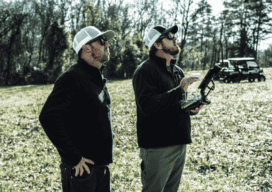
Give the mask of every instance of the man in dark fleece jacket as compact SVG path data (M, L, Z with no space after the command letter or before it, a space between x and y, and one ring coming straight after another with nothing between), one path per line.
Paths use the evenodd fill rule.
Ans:
M177 47L175 34L178 30L177 26L167 29L162 26L156 26L149 31L145 39L145 45L150 48L149 58L145 61L135 70L132 81L134 90L137 109L137 132L138 142L140 149L140 158L142 158L141 169L141 177L143 188L142 192L173 192L178 190L186 155L186 145L192 143L191 136L191 128L190 115L195 115L203 106L187 112L183 111L180 105L187 97L187 90L188 86L195 82L196 77L184 78L185 76L181 68L177 66L172 58L179 53L179 48Z
M53 90L49 96L42 110L39 118L40 122L48 137L57 149L61 157L61 178L63 191L68 192L91 192L102 191L106 192L110 191L110 174L108 164L112 162L112 157L113 135L111 121L111 99L106 84L106 80L103 76L102 71L105 66L103 64L109 61L110 55L108 42L114 35L114 31L109 31L102 33L95 27L86 27L78 32L75 37L73 43L73 47L79 57L78 62L58 77L55 83Z

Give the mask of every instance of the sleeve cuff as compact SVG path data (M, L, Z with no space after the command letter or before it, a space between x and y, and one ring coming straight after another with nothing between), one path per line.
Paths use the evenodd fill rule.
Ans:
M182 95L182 100L185 100L186 93L181 85L180 86L179 84Z
M198 113L199 112L195 113L194 113L190 111L190 115L197 115Z

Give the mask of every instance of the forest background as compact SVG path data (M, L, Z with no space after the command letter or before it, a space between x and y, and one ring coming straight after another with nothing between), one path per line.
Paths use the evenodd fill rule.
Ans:
M144 45L143 40L147 30L154 26L159 25L170 27L176 24L180 28L177 33L178 43L181 50L177 63L184 71L193 70L205 70L212 67L223 58L238 57L254 57L262 68L272 67L272 45L264 51L258 51L259 42L271 37L272 30L272 20L269 14L272 10L272 0L224 0L225 9L217 16L212 15L212 7L206 0L202 0L196 3L192 0L171 0L163 3L158 0L137 0L124 3L124 0L80 0L76 1L68 0L23 0L13 2L0 1L0 86L13 85L44 84L53 84L59 75L65 71L77 61L77 56L72 47L73 38L79 30L87 26L96 26L100 31L113 30L116 34L114 39L110 40L110 60L104 70L104 76L108 79L127 79L132 78L133 73L139 64L148 58L148 50Z

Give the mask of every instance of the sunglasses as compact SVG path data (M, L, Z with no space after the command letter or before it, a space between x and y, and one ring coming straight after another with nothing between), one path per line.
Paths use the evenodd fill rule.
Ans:
M173 33L169 32L166 34L165 33L163 37L161 37L161 39L166 38L170 40L172 40L176 37L175 36Z
M93 42L98 41L101 45L105 45L105 41L106 43L107 41L101 37L98 39L96 39L86 44L89 44Z

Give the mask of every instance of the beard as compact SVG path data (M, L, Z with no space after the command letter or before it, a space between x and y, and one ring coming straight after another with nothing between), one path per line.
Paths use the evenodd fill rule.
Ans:
M110 54L105 53L110 51L107 49L108 50L105 49L103 54L99 62L101 63L105 63L109 61L110 59Z
M104 54L101 59L100 62L103 63L108 62L110 60L109 55L106 55Z
M92 52L93 50L92 55L93 59L103 64L104 63L109 61L110 59L110 54L107 55L105 51L107 50L105 48L103 53L102 51L96 49L93 47L91 48L93 48Z
M179 52L179 50L177 46L169 48L168 48L164 46L163 45L163 49L162 49L164 52L169 54L173 56L178 54ZM175 48L176 48L176 50L172 50Z

